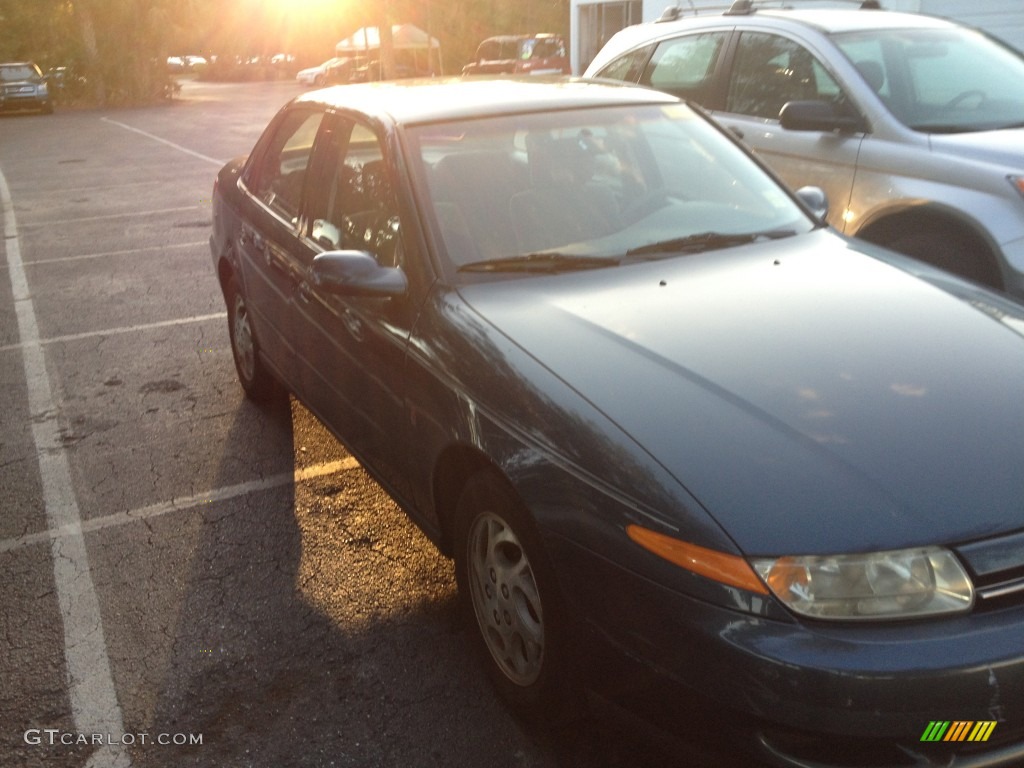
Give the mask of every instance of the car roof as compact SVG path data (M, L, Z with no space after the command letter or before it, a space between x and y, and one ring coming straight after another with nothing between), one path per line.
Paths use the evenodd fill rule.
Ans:
M782 9L766 9L753 15L792 20L791 21L816 28L828 34L844 32L899 28L945 28L957 26L953 21L926 15L875 10Z
M330 109L349 109L399 124L409 124L466 119L488 116L629 104L653 104L678 102L677 98L654 90L623 84L587 81L580 78L509 76L489 78L429 78L342 85L310 92L296 97L292 103L315 103Z
M588 67L588 71L602 68L612 60L626 52L655 41L707 27L719 28L740 24L756 27L786 29L810 28L827 35L838 33L887 29L949 29L964 26L943 18L918 14L862 9L758 9L753 12L739 15L711 14L684 15L673 21L642 23L621 29L598 54Z
M916 13L901 13L897 11L867 9L781 8L756 8L753 12L733 15L721 13L684 15L671 22L649 22L632 26L617 32L588 65L587 72L592 73L601 70L611 61L627 52L656 41L703 29L725 29L739 24L755 28L785 30L812 29L824 35L877 30L912 29L925 30L971 29L948 19Z

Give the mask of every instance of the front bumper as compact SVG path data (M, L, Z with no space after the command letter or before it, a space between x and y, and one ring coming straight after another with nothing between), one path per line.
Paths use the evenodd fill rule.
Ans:
M35 93L30 94L10 93L10 92L0 96L0 110L5 111L47 111L50 106L50 99L48 95L40 96Z
M589 673L584 681L604 697L654 714L675 730L698 714L726 734L730 746L738 733L758 758L780 766L855 766L859 767L940 765L967 768L1024 765L1024 608L1020 605L947 620L871 626L775 621L700 601L633 574L564 540L556 540L553 558L564 567L567 600L579 613L589 649L601 648L599 676ZM986 742L922 742L928 724L937 721L992 721L996 723Z

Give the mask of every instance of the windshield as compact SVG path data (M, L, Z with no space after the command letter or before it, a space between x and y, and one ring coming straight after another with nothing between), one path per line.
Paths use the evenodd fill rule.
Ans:
M946 29L906 29L876 30L836 35L834 39L842 51L864 75L866 80L893 114L908 127L923 132L954 133L1024 126L1024 56L977 31L961 28Z
M0 67L0 81L13 82L41 79L41 73L35 65L28 64L22 65L10 65Z
M465 272L561 271L624 263L632 258L646 260L727 247L756 239L809 231L817 226L775 181L713 126L681 103L563 111L499 117L412 128L411 145L428 188L438 238L451 265Z

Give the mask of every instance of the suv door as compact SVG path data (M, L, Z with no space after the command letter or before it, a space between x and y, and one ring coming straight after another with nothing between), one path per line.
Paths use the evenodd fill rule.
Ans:
M855 115L853 103L825 66L801 43L781 35L743 30L739 35L729 71L724 104L712 108L717 119L741 138L793 189L812 184L823 187L830 201L830 220L841 230L845 224L843 214L849 204L861 146L864 132L797 131L782 129L779 120L779 111L787 102L812 100L827 102L840 112Z
M245 193L237 246L244 289L261 349L278 376L291 388L297 391L294 370L293 298L300 273L300 261L296 250L302 248L298 236L301 209L311 167L314 142L323 120L323 112L313 108L296 108L282 114L266 145L245 172L241 183Z

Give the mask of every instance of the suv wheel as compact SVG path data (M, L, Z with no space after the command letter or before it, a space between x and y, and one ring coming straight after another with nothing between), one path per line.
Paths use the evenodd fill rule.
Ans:
M880 244L981 284L1001 290L1003 286L999 273L983 245L975 237L947 224L931 225L923 224L918 231L910 232Z

